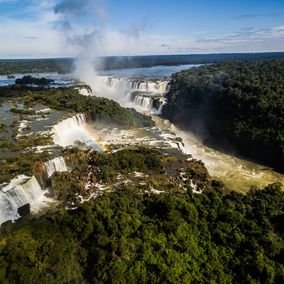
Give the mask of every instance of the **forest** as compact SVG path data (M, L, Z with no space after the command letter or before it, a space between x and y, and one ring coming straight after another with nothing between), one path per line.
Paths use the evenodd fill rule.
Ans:
M172 78L170 90L167 95L168 103L163 109L163 115L183 128L191 130L208 144L214 147L240 155L274 168L283 173L284 171L284 60L278 60L267 61L237 62L229 62L202 66L174 74Z
M16 159L9 159L4 173L21 170L26 174L36 176L40 183L50 186L50 196L59 203L38 215L29 214L14 223L8 221L0 226L0 283L188 283L284 283L284 193L281 184L275 183L262 188L252 188L246 195L232 191L217 180L211 178L203 163L194 159L189 155L179 154L160 149L133 148L110 153L99 153L95 151L66 148L62 153L70 172L55 172L51 177L47 177L43 163L47 158L44 153L39 156L26 153ZM253 62L225 63L203 66L179 73L173 76L163 115L179 125L192 130L213 142L224 147L234 146L243 154L262 161L281 170L283 158L283 75L284 61L257 61ZM25 108L41 104L57 110L87 113L91 119L123 127L136 127L153 126L152 119L131 109L125 109L115 102L104 98L81 96L75 88L51 88L18 86L0 87L0 102L11 100L24 102Z
M53 208L39 217L28 215L15 223L7 222L0 227L0 283L138 283L167 283L264 283L284 283L284 239L283 235L284 197L280 184L272 184L261 190L253 188L245 195L229 191L220 182L211 179L202 163L182 155L173 156L161 151L141 148L142 149L124 150L109 154L67 149L64 156L68 164L73 166L72 173L55 173L51 178L54 197L61 201L63 206ZM66 210L79 194L86 194L84 182L89 170L94 175L92 179L113 186L95 198L83 203L78 202L71 210ZM135 171L139 171L143 179L138 183L139 178L132 178L129 182L125 182ZM195 182L203 193L194 195L191 181ZM118 185L118 174L122 176L122 182ZM150 186L156 187L160 193L154 192Z
M166 66L188 64L203 64L216 63L225 61L246 60L264 60L284 58L284 52L267 52L265 53L235 53L213 54L189 54L167 55L130 56L117 56L99 57L93 62L97 70L109 70L127 68L135 68L148 67L160 65ZM70 73L75 69L75 58L43 58L41 59L0 59L0 75L11 75L17 73L42 73L47 72Z
M14 225L7 223L1 227L0 252L0 283L138 283L161 283L284 283L284 241L283 237L284 193L277 184L271 185L262 190L252 189L246 196L235 192L226 193L215 184L215 189L201 194L193 194L190 188L185 192L169 192L165 194L141 193L135 187L124 185L114 192L106 193L96 199L83 203L73 210L62 209L56 212L50 212L39 218L29 219L25 217Z
M117 102L102 97L88 96L80 95L75 87L57 88L31 87L19 85L12 85L5 87L0 87L0 102L9 99L19 99L24 101L26 107L32 106L38 104L42 104L56 110L71 111L69 112L84 113L89 114L91 119L115 126L128 127L142 127L153 126L154 123L150 117L139 113L133 109L121 107Z

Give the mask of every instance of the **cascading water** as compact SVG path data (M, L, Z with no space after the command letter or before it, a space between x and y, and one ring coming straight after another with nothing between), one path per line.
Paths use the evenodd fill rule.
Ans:
M160 113L163 106L165 102L164 96L168 90L168 81L164 80L144 80L124 78L120 78L103 76L96 77L96 83L98 88L98 94L101 92L105 93L109 93L110 97L118 101L123 105L129 107L133 107L133 105L138 108L142 111L149 111L156 114Z
M68 169L66 165L65 161L63 157L57 157L45 163L46 170L47 172L48 178L51 177L54 172L63 172L68 171Z
M152 109L153 101L150 97L146 97L137 95L134 98L134 103L137 105L143 107L141 108Z
M9 185L6 185L0 189L0 224L8 220L15 220L21 217L18 211L19 208L29 203L31 212L36 211L44 205L44 201L47 201L47 198L45 198L44 194L46 191L42 190L35 176L30 177L23 175L21 175L10 181Z
M284 176L258 165L214 150L205 146L189 132L185 132L181 131L165 120L153 115L152 117L157 123L158 128L162 133L170 131L182 138L183 143L178 144L178 148L184 152L190 154L195 158L203 161L208 169L211 176L218 179L222 180L228 188L235 189L239 191L246 191L252 186L262 187L273 182L282 182L284 185ZM113 99L126 107L133 107L138 111L147 111L153 114L157 114L161 113L162 108L167 102L165 96L169 86L168 81L164 80L144 79L130 78L118 78L111 76L95 76L97 77L92 86L94 94L108 97ZM109 138L108 145L117 143L117 136ZM164 137L166 141L173 146L177 144L170 138ZM131 137L128 141L123 141L123 144L135 141L135 137ZM149 143L157 143L154 141L149 141Z
M162 109L165 104L167 103L167 99L163 97L159 99L159 102L160 104L156 113L157 114L161 114L162 113Z
M99 77L101 81L101 82L110 87L117 89L127 89L135 91L154 93L159 94L163 94L167 92L168 86L168 81L152 80L145 80L129 79L125 78L105 77Z
M270 170L263 170L262 166L258 165L227 155L206 147L192 136L189 132L187 133L181 131L171 125L163 125L165 121L162 120L157 123L161 126L161 132L167 132L169 129L178 136L182 138L185 147L179 143L179 149L188 154L192 154L195 159L200 159L204 162L210 173L213 177L220 178L229 188L233 189L246 191L252 186L262 187L270 183L277 181L283 182L284 177ZM163 107L167 102L165 95L168 89L168 82L164 81L128 79L111 77L101 77L99 80L107 86L120 92L120 98L113 98L125 106L131 106L135 108L139 111L149 111L153 114L157 114L161 113ZM165 140L174 147L175 143L170 138ZM121 97L126 98L126 100L121 100ZM155 121L158 117L153 116ZM239 180L236 185L235 180ZM129 104L130 101L133 105Z
M85 114L77 114L60 122L53 127L52 132L53 143L63 147L65 147L74 145L78 142L82 143L89 147L93 148L99 152L103 152L103 150L97 143L94 137L95 133L94 134L93 129L88 126Z
M54 143L64 147L69 146L74 144L76 140L80 140L80 138L82 135L82 129L86 123L86 118L84 114L77 114L60 122L54 126L52 130L53 136L53 141Z
M252 185L261 188L271 183L278 182L284 184L284 176L260 165L226 154L205 146L191 133L180 130L173 124L166 120L156 116L152 116L157 125L163 132L167 130L181 138L183 143L179 147L184 153L192 155L193 159L201 160L205 165L208 170L210 175L214 178L220 179L229 188L238 191L247 192Z

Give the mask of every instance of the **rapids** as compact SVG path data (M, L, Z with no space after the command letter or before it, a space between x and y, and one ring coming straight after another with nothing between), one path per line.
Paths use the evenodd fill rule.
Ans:
M183 142L184 147L179 147L180 150L196 159L200 160L204 163L212 177L220 180L229 188L241 192L246 192L253 186L261 188L271 183L276 182L284 183L284 175L276 172L269 168L213 149L202 144L202 141L197 138L191 133L180 130L168 121L156 115L161 113L161 109L166 102L165 95L169 87L167 80L142 79L142 80L127 78L102 77L97 82L105 84L108 88L112 88L112 94L116 92L120 96L113 96L113 98L125 107L133 107L138 111L151 115L156 122L161 136L167 137L168 133L172 133L177 137L181 137ZM173 137L169 139L164 139L167 143L171 143L174 148L176 144ZM161 103L155 109L154 103L158 98ZM131 144L131 140L123 142L126 144ZM108 136L107 143L111 144ZM115 144L115 137L113 137L113 144ZM106 142L102 139L102 145ZM152 141L150 144L157 143ZM149 130L147 135L150 135Z
M157 116L152 116L159 128L163 131L170 131L174 133L179 137L181 137L184 145L183 150L184 153L192 155L193 159L201 160L205 165L211 177L221 180L229 189L235 190L241 192L246 192L253 186L261 188L271 183L278 182L282 183L284 186L284 175L276 172L271 169L261 165L215 150L202 144L202 142L191 133L183 131L178 128L167 120L165 120Z

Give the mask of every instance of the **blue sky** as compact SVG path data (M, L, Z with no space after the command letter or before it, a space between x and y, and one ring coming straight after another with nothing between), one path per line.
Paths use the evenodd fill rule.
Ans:
M276 0L225 1L221 0L145 0L141 1L133 0L0 0L0 35L1 39L0 52L0 57L38 57L71 56L86 52L93 55L123 55L197 53L244 52L284 51L284 1Z

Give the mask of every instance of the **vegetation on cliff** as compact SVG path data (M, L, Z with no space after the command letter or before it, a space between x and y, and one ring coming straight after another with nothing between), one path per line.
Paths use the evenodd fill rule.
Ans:
M127 127L146 127L155 125L150 117L139 113L133 109L125 108L121 107L117 102L100 97L80 95L75 88L41 88L12 85L7 87L0 87L0 98L5 99L18 97L24 100L26 105L42 104L57 110L64 110L74 112L88 113L94 121L95 120L116 126Z
M187 156L181 154L175 155L159 150L143 148L126 149L111 153L101 153L92 151L73 149L64 150L64 158L67 164L72 171L70 172L55 173L51 178L52 192L53 196L60 200L65 205L72 207L76 206L82 202L82 198L86 198L93 194L100 195L106 192L119 190L124 185L135 187L137 192L145 193L146 192L185 192L188 188L205 191L212 190L212 183L216 183L216 181L212 181L203 163L194 159L188 160Z
M204 138L209 143L232 150L237 150L238 153L273 167L280 171L284 171L284 64L284 60L276 60L272 61L233 62L202 66L178 73L173 75L170 90L167 96L168 102L163 109L163 115L181 126L191 130Z
M7 222L0 228L0 283L210 283L284 283L284 194L279 184L272 184L261 190L253 188L245 195L230 191L220 182L211 178L202 162L185 155L158 149L134 148L104 154L93 151L68 148L62 152L70 172L57 172L48 178L43 162L48 159L48 153L34 155L23 153L17 157L5 160L2 164L5 176L21 171L29 175L35 174L39 181L50 186L52 195L60 204L41 217L26 216L14 224ZM234 144L243 153L278 167L283 159L283 79L283 62L226 63L201 67L174 75L164 113L175 122L185 121L184 126L196 130L203 126L211 137L216 137L215 143L222 141L222 145ZM81 96L74 88L45 89L11 86L0 88L0 98L19 98L25 102L25 107L42 104L54 109L88 113L92 119L125 127L153 126L152 120L131 109L124 109L114 102L103 98ZM30 145L31 141L26 137L21 137L19 143ZM41 139L34 137L34 146L43 144ZM6 147L13 144L2 144Z

